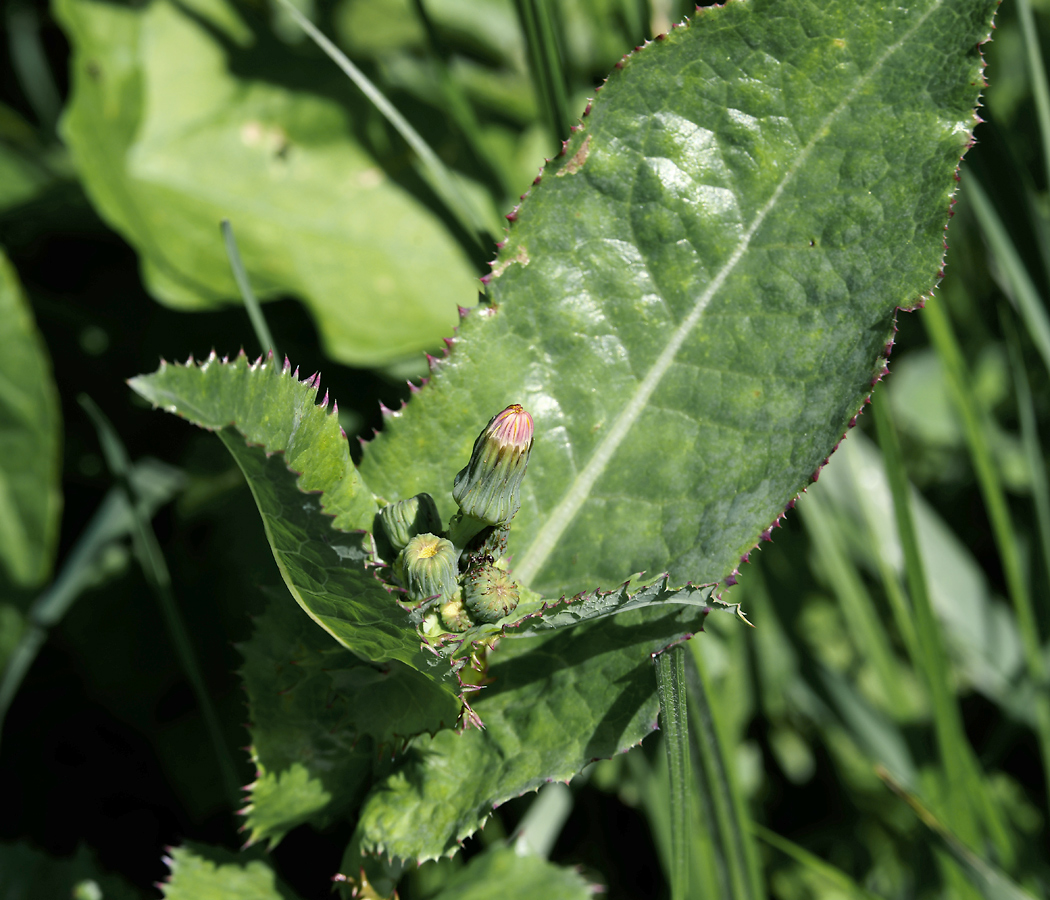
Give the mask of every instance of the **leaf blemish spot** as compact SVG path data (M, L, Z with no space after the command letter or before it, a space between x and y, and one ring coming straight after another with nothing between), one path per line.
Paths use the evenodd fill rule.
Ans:
M588 134L580 147L561 169L555 173L557 177L574 174L579 171L587 160L590 150L592 136Z

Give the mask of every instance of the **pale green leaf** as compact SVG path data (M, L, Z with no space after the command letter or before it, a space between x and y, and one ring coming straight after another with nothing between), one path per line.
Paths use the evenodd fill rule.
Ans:
M456 305L475 295L470 263L438 218L397 183L356 139L369 109L349 84L338 83L353 111L320 95L283 86L301 81L302 57L271 42L265 47L224 0L196 0L191 10L165 0L134 8L89 0L59 0L55 10L74 48L72 99L61 128L89 194L102 215L139 251L150 290L160 301L184 309L206 309L239 298L218 233L220 219L231 219L253 287L265 296L296 293L314 313L328 355L346 362L377 364L435 344L454 322ZM260 62L279 75L275 81L233 74L256 69Z
M0 251L0 574L21 587L33 587L45 581L52 570L61 509L61 412L47 351L33 321L32 313L13 267Z

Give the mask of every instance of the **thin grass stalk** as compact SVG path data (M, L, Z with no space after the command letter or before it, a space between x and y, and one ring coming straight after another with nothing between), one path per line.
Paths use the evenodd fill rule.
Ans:
M270 332L259 302L252 290L245 267L241 258L231 224L228 219L223 219L220 224L228 260L258 342L264 355L271 350L276 358L280 355Z
M167 564L151 523L142 512L130 478L131 464L124 447L111 423L90 397L83 394L77 400L95 425L106 462L134 513L135 526L132 532L133 544L144 574L158 599L169 635L184 672L195 694L229 798L236 805L240 799L240 784L232 756L223 737L219 719L209 695L204 677L174 594Z
M515 0L515 7L526 39L531 71L547 125L553 140L559 143L569 137L571 123L563 69L546 0Z
M844 872L790 840L754 822L750 822L749 826L753 834L758 838L822 878L830 885L849 896L862 900L882 900L878 896L868 891L859 885Z
M451 74L448 64L449 52L441 39L427 10L424 0L413 0L414 8L427 36L428 53L436 69L439 86L445 102L445 109L480 161L485 165L489 177L496 181L504 194L514 194L515 187L504 170L492 157L473 106L461 85Z
M891 790L907 804L935 837L943 851L956 862L985 900L1036 900L1033 896L1012 880L1003 872L971 850L914 795L896 781L891 774L881 767L876 767L876 773Z
M887 710L898 716L906 713L911 705L903 691L899 677L900 664L896 658L871 596L865 587L856 568L847 557L822 501L816 494L806 497L806 503L800 504L799 511L812 538L811 545L839 601L846 621L859 653L871 661L879 682Z
M763 883L756 850L751 834L746 825L748 819L741 794L731 767L732 749L716 706L718 700L711 695L702 655L701 639L688 642L693 662L688 683L689 698L695 708L689 735L697 743L696 754L702 762L706 781L715 813L715 827L718 842L722 848L729 882L727 896L735 900L755 900L764 896Z
M29 0L13 0L6 7L5 23L8 34L9 57L17 79L41 127L54 137L62 106L61 96L46 56L41 35L41 25L38 13Z
M965 197L971 201L979 224L985 236L991 252L1007 282L1005 286L1009 297L1016 306L1028 332L1040 355L1046 368L1050 373L1050 319L1042 299L1009 234L975 173L969 170L965 182Z
M1023 445L1032 481L1032 490L1037 519L1045 575L1050 579L1050 484L1047 477L1045 458L1039 438L1035 411L1030 385L1024 364L1019 335L1010 313L1001 305L1000 318L1007 343L1015 388Z
M893 501L894 511L904 557L906 579L915 618L919 657L912 662L923 673L930 694L934 724L940 755L947 780L948 811L960 835L972 846L979 846L982 838L979 822L984 819L1000 853L1009 857L1013 850L997 810L989 799L979 767L965 733L956 699L950 684L950 667L928 594L925 570L911 512L908 481L898 437L889 409L886 392L881 392L871 404Z
M1038 32L1030 0L1017 0L1017 9L1020 19L1022 36L1025 44L1027 65L1038 119L1047 189L1050 189L1050 91L1048 87L1047 75L1041 51Z
M671 858L670 873L672 900L689 900L689 839L691 778L689 753L687 700L685 694L685 650L680 644L656 656L655 663L660 704L660 721L668 767L671 838Z
M982 416L976 406L965 361L943 304L935 297L928 301L924 321L945 372L950 395L960 416L975 472L1001 562L1008 592L1017 617L1028 675L1035 687L1034 698L1037 731L1044 772L1050 774L1050 696L1047 691L1046 670L1035 613L1023 567L1020 550L997 467L993 458ZM1050 801L1050 777L1045 779Z
M343 71L416 153L429 177L430 184L451 214L480 248L486 246L489 240L483 219L449 170L426 141L368 77L305 16L290 0L277 0L291 17L326 55Z

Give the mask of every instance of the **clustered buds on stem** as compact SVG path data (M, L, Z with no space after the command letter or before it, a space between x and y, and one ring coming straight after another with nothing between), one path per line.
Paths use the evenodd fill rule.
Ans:
M512 404L492 418L475 441L469 463L455 476L452 494L460 510L452 518L447 533L441 532L436 503L428 493L384 506L377 517L381 533L397 556L391 571L413 605L435 606L438 612L432 616L445 630L460 633L480 622L494 623L512 613L519 601L519 589L500 560L505 549L511 520L520 508L520 490L533 444L533 419L521 405Z

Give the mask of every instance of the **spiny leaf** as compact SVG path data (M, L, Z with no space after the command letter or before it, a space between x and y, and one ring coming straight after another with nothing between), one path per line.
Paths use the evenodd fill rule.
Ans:
M0 574L18 586L32 588L46 580L52 570L61 509L61 415L49 359L14 268L0 251Z
M286 598L275 598L256 621L253 637L239 648L245 660L241 673L249 699L252 756L259 772L244 812L251 843L266 839L273 845L291 828L306 821L321 829L340 817L362 798L371 778L375 759L401 747L408 737L456 724L460 705L414 670L394 661L383 669L364 664L316 626Z
M255 853L236 854L220 848L196 844L186 844L172 850L166 861L171 871L167 880L159 885L166 900L297 900L296 895L278 880L270 865Z
M569 629L526 638L505 638L490 656L485 686L471 702L486 728L442 732L418 739L393 774L375 784L362 809L356 837L363 852L423 860L455 852L458 843L480 828L495 806L553 780L568 780L594 759L608 757L634 746L657 726L658 704L651 654L702 629L706 611L699 607L655 604Z
M534 596L496 625L479 626L463 635L431 639L418 630L422 615L405 611L373 571L367 536L350 531L371 528L377 506L350 460L347 443L334 414L326 413L327 398L316 406L319 376L300 382L287 363L279 370L271 358L250 363L243 354L230 361L213 356L202 364L163 365L156 373L131 379L129 384L145 398L206 428L216 430L244 472L261 511L269 540L287 586L305 611L341 643L362 658L379 664L398 660L429 676L448 694L459 694L458 672L475 646L520 625L519 635L564 628L650 604L688 605L701 612L714 603L711 586L670 591L664 579L631 594L626 583L617 591L581 594L567 601L547 602ZM673 628L667 635L667 644L678 638Z
M924 0L891 6L838 1L758 0L699 10L691 23L626 58L607 80L584 122L518 210L489 279L488 304L464 319L448 359L436 362L433 380L367 449L361 471L373 489L392 499L450 484L481 420L511 401L532 411L538 436L510 543L518 577L535 592L552 593L617 583L631 571L669 572L673 584L724 580L822 465L882 373L895 310L919 305L938 279L958 160L970 142L982 73L978 45L988 37L995 0ZM443 511L453 511L447 488L435 497Z
M168 0L156 0L132 7L87 0L60 0L54 10L72 44L72 94L61 128L92 203L140 254L147 284L156 299L182 309L209 309L238 297L217 228L225 217L234 225L251 282L263 297L296 293L312 311L328 355L346 362L375 365L434 345L454 322L457 301L473 295L476 280L470 263L440 220L397 182L397 162L375 160L356 137L371 111L332 66L314 63L253 32L245 20L252 12L221 0L195 0L191 8ZM268 79L237 77L236 72L258 71L264 64ZM293 88L305 79L316 86L313 92ZM323 95L332 91L344 101L337 103Z

